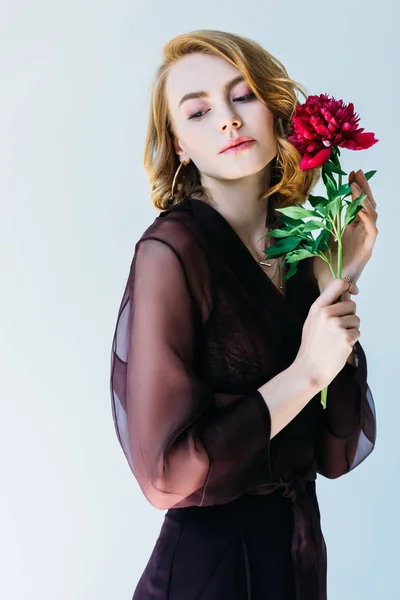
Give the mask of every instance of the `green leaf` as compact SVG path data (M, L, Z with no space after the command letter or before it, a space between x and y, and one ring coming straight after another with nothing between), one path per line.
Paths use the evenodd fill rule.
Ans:
M314 211L317 213L317 217L318 216L325 219L326 217L326 204L322 205L323 204L318 204L314 207ZM328 204L328 201L327 202Z
M293 251L289 251L286 253L284 258L282 262L282 266L288 263L289 265L290 261L290 260L295 251L295 250Z
M295 236L289 236L291 237L281 239L276 242L267 249L265 250L265 254L267 258L274 258L282 256L297 247L301 242L302 238Z
M368 172L364 174L366 179L368 180L374 176L376 174L377 170L371 170L373 171L368 171Z
M351 217L350 216L348 222L346 222L344 227L345 227L351 224L355 219L358 213L362 208L360 205Z
M363 191L365 190L361 190L360 194L356 199L352 200L350 200L348 204L354 204L354 202L356 202L361 203L367 196L367 194Z
M314 242L312 246L311 251L315 254L328 251L329 247L329 242L332 235L332 231L325 229L324 228L317 237Z
M286 261L288 263L297 262L306 258L308 258L316 255L309 249L307 248L299 248L287 254Z
M319 251L326 252L329 250L333 236L333 232L328 230L324 230L324 236L322 236L321 242L319 247Z
M265 234L265 237L282 238L292 236L298 234L303 236L303 231L306 223L302 221L299 221L299 224L295 227L291 225L284 228L279 229L279 228L272 230L269 233ZM306 239L309 236L305 235Z
M339 147L334 145L332 147L331 145L331 150L332 154L330 155L333 155L335 158L335 155L339 154Z
M297 273L297 263L292 263L291 262L290 267L287 272L284 276L284 280L286 281L290 278Z
M281 214L280 220L286 224L286 225L295 227L299 225L303 222L302 219L296 219L284 214Z
M333 219L336 219L342 206L342 200L340 196L336 196L327 206L327 209L331 215Z
M324 182L324 183L329 180L336 188L336 181L331 171L325 169L325 164L326 164L325 162L323 166L322 164L322 175Z
M279 238L287 237L293 234L297 229L297 228L291 226L291 227L279 229L274 229L269 232L266 235L266 237L270 237Z
M362 208L361 202L362 202L365 196L365 194L362 198L361 195L356 199L354 200L348 205L346 210L344 224L343 223L342 231L343 231L345 227L353 222L356 217L358 213Z
M327 169L332 172L346 176L348 174L341 169L334 163L330 160L328 160L325 164L324 162L326 169Z
M331 200L334 198L337 192L337 188L335 180L333 176L330 172L323 169L322 171L322 175L324 183L326 187L328 195L328 199Z
M327 179L326 186L327 186L328 198L333 199L337 193L337 189L336 184L333 184L330 179Z
M345 183L347 184L343 184L337 191L337 194L335 194L339 197L344 196L344 195L352 192L352 189L348 183Z
M304 234L305 233L320 229L325 226L323 222L319 222L312 220L308 220L303 229Z
M302 238L305 240L311 240L313 239L310 232L313 231L318 228L318 229L322 227L323 226L319 223L318 222L318 227L309 224L313 223L314 225L317 221L311 221L311 220L307 222L302 222L299 226L293 229L291 233L292 236L297 236Z
M317 205L328 203L328 199L324 197L320 196L309 195L308 198L309 201L311 205L312 205L315 209Z
M298 219L302 219L307 216L315 216L314 212L306 209L299 205L295 206L291 206L283 208L279 208L275 210L281 213L292 218Z

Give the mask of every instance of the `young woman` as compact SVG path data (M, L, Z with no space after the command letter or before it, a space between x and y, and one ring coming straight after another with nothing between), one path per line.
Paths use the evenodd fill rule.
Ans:
M287 140L297 102L295 91L305 92L289 77L283 65L258 44L240 36L212 30L200 30L174 38L164 47L164 60L155 78L145 152L145 167L149 176L154 205L162 211L137 242L119 312L113 343L111 385L114 421L119 440L142 493L156 509L167 510L161 532L132 598L138 600L324 600L326 596L326 551L315 488L317 473L335 479L355 468L373 451L376 435L374 402L367 381L367 362L359 338L360 320L349 294L358 294L356 282L370 257L376 237L377 206L361 170L355 176L368 195L357 221L348 227L342 279L334 280L322 259L302 259L294 276L285 282L280 259L265 261L266 230L279 224L275 208L305 201L320 172L299 170L300 154ZM320 391L329 384L326 411L321 406Z

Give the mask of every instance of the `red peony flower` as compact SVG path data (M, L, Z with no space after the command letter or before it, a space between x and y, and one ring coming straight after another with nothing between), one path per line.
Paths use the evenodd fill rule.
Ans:
M288 141L294 145L302 155L302 159L300 163L300 168L305 171L320 166L330 159L332 146L346 148L352 150L361 150L369 148L378 141L373 133L364 132L364 128L358 128L359 117L354 111L353 103L345 105L343 100L336 100L326 94L309 96L304 104L298 105L292 120L295 133L288 137Z

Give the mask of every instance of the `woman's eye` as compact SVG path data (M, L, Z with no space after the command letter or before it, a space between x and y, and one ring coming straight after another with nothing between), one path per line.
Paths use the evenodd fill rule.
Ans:
M236 101L245 101L254 98L255 96L254 91L250 93L233 99L234 103ZM199 111L189 116L189 119L193 119L197 120L201 118L201 113L203 113L206 111Z
M206 112L204 111L199 111L195 113L191 115L190 115L188 119L197 119L201 117L197 117L198 114L199 116L201 112Z
M248 94L234 99L234 101L246 100L251 98L255 97L255 94L252 92Z

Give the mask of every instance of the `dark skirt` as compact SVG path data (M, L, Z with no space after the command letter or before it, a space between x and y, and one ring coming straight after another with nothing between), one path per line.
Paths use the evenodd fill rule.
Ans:
M227 504L204 507L190 507L168 510L154 548L133 595L133 600L296 600L293 562L291 551L293 527L292 501L277 491L268 495L245 495Z

